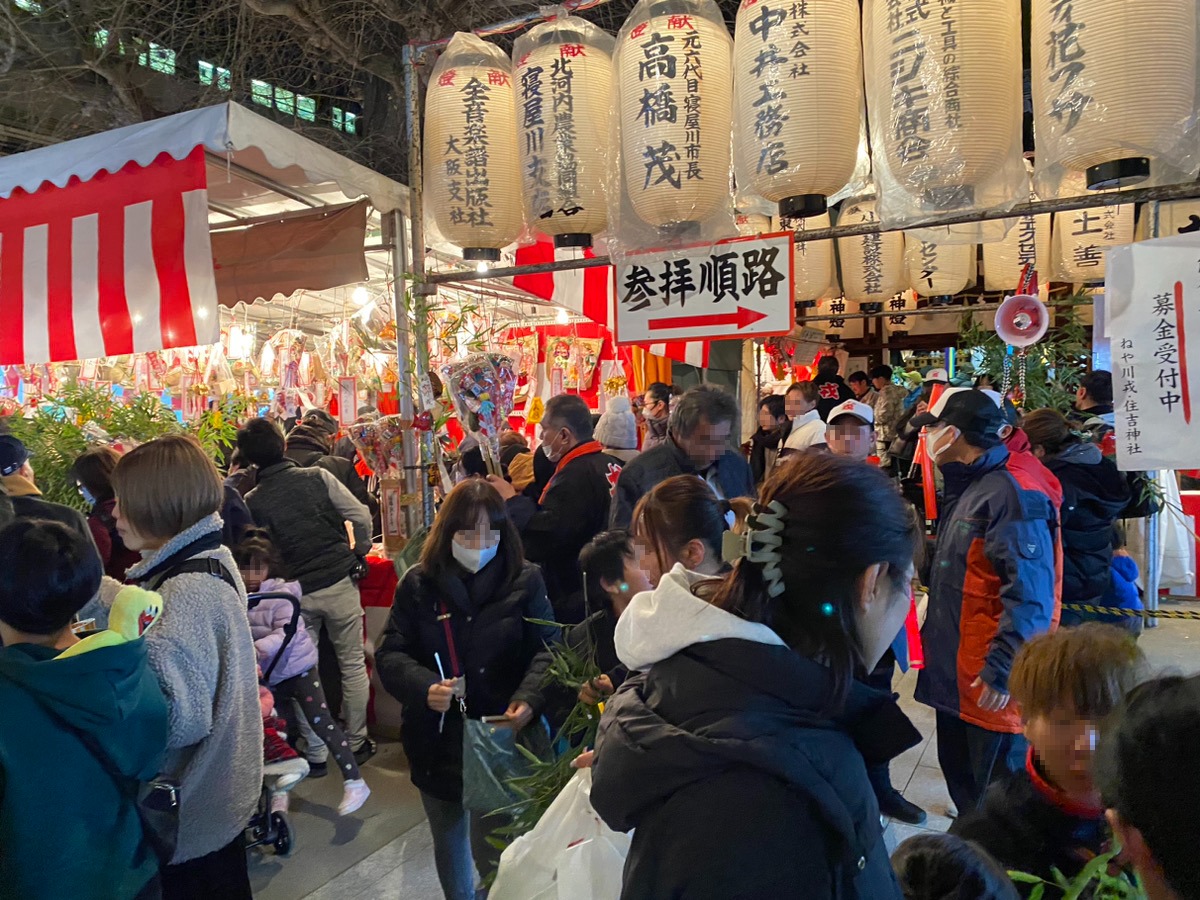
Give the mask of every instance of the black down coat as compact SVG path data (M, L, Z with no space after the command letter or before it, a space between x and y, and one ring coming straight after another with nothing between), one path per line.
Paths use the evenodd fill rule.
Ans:
M758 900L847 898L898 900L901 896L883 839L878 807L865 766L885 762L919 742L920 736L889 695L854 682L845 712L833 719L821 712L832 688L828 670L786 648L733 638L691 646L627 681L605 709L597 742L591 800L598 814L615 830L636 829L624 873L623 900Z
M374 659L384 688L403 704L401 739L410 763L412 781L419 789L447 802L462 800L462 716L454 702L439 734L439 715L427 707L428 687L441 680L434 654L439 654L447 677L454 677L452 660L456 657L466 680L467 716L474 718L503 714L511 702L526 701L538 717L543 707L541 684L548 660L537 658L548 642L558 640L559 629L530 623L528 619L551 620L553 615L539 568L527 563L512 577L505 576L502 555L473 576L451 562L449 571L436 578L427 576L419 564L410 569L398 586L390 617ZM444 599L456 653L449 649L444 622L438 620Z
M1081 443L1070 446L1056 456L1044 458L1043 463L1059 480L1063 489L1063 501L1061 510L1063 553L1062 602L1100 605L1109 587L1112 552L1112 524L1130 499L1127 479L1111 460L1104 458L1096 444Z

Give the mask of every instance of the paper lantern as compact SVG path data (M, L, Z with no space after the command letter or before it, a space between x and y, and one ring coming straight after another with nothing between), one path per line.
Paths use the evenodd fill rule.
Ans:
M956 0L952 3L892 2L868 2L864 42L874 161L886 221L900 220L896 208L908 206L908 212L941 211L1014 202L1021 196L1008 189L1009 175L1020 167L1022 112L1022 54L1020 0ZM996 197L982 187L995 183L999 175L1005 186ZM892 203L892 183L906 196L903 203Z
M807 229L821 229L830 227L829 212L812 217L796 219L786 218L779 220L773 231L796 231L794 247L794 301L805 305L814 304L821 298L831 293L834 271L834 246L832 240L805 241L802 233Z
M1196 176L1195 137L1187 129L1196 107L1197 11L1195 0L1156 0L1152 3L1113 3L1109 0L1033 0L1031 12L1032 84L1039 192L1054 197L1059 177L1056 170L1084 174L1089 190L1136 184L1152 177L1155 165L1185 169L1172 174L1171 182Z
M613 39L591 23L571 16L539 25L514 44L516 107L524 208L527 222L554 239L556 247L591 246L592 236L605 230L607 223L606 175L612 135L610 123L613 76L612 57Z
M856 165L862 117L862 84L859 9L858 0L822 0L818 3L797 3L790 0L743 0L736 18L734 52L734 104L738 121L733 133L735 167L739 183L778 205L781 217L802 217L824 213L827 197L839 191L851 179Z
M910 285L921 297L940 297L957 295L967 287L974 267L976 248L974 244L947 244L924 240L916 240L909 236L905 240L905 261Z
M1053 250L1055 257L1055 280L1074 282L1102 282L1105 276L1105 256L1108 249L1133 242L1134 233L1134 207L1129 205L1075 211L1055 214L1052 234Z
M1127 204L1056 213L1053 218L1052 237L1052 279L1077 283L1104 281L1106 251L1113 247L1130 243L1134 240L1135 205ZM1073 173L1065 176L1064 187L1072 197L1085 193L1083 174Z
M835 342L861 339L865 336L866 320L862 318L844 319L837 316L863 312L859 303L843 297L831 297L820 301L817 306L815 315L836 317L813 325L825 330L827 340Z
M688 235L699 232L701 223L721 215L730 199L730 145L732 98L732 40L714 0L640 0L618 35L615 54L621 162L624 190L636 216L648 225Z
M1050 275L1051 214L1024 216L1010 220L1011 227L1008 233L1002 240L983 244L983 262L984 288L989 291L1012 291L1017 289L1023 267L1028 263L1044 280Z
M1142 209L1142 218L1146 226L1142 240L1157 237L1173 237L1181 235L1200 232L1200 200L1191 199L1187 200L1173 201L1146 204Z
M894 296L885 303L884 311L888 314L883 318L884 328L888 334L900 335L909 333L917 307L916 296L911 290L906 290Z
M837 239L842 289L847 297L858 301L883 303L907 287L904 260L904 238L901 232L887 232ZM839 226L860 224L879 221L875 201L871 198L845 201L838 222Z
M503 52L473 34L455 33L433 70L426 95L424 138L426 202L440 233L450 243L463 249L464 260L498 261L501 249L517 239L523 223L518 193L520 184L512 66Z
M735 218L738 234L742 236L757 236L774 232L770 216L759 213L742 213L738 212Z

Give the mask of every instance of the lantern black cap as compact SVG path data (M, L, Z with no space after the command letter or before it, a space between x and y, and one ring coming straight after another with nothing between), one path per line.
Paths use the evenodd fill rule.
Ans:
M1088 189L1095 190L1131 186L1147 180L1151 173L1150 160L1145 157L1129 157L1109 161L1087 168L1086 177Z
M924 197L925 203L939 210L950 210L961 209L974 205L975 195L974 187L970 185L955 185L931 189L925 192Z
M779 214L781 218L806 218L821 215L827 211L826 196L818 194L805 194L784 198L779 203Z
M554 236L554 243L556 248L587 248L593 246L593 240L591 234L575 233L567 233Z
M488 248L463 248L463 260L468 261L499 262L501 256L500 249Z

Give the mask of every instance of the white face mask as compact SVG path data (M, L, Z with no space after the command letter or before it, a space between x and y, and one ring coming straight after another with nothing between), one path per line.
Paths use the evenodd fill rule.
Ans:
M926 437L926 446L932 460L936 461L956 442L959 435L958 429L953 426L943 426L936 431L928 433ZM948 433L953 433L949 440L943 440L942 436Z
M481 549L470 548L461 544L456 540L452 540L451 547L453 557L461 565L471 573L477 573L497 556L498 549L498 543Z

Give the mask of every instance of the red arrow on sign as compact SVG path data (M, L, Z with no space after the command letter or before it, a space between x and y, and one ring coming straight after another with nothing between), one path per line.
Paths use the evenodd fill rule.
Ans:
M765 313L739 306L736 313L653 319L648 322L648 329L653 330L669 330L687 328L697 328L715 326L734 325L739 330L767 317Z

